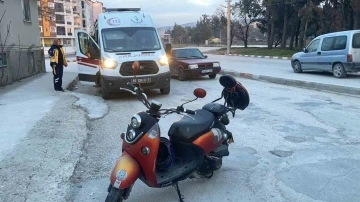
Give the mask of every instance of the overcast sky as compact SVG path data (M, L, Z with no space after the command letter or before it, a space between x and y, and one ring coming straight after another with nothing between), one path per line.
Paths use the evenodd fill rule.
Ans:
M150 14L155 22L157 27L166 26L171 26L175 23L182 24L186 23L195 22L200 19L202 14L207 14L212 15L219 6L221 4L226 5L225 0L100 0L104 5L104 6L109 8L128 7L142 7L145 12Z

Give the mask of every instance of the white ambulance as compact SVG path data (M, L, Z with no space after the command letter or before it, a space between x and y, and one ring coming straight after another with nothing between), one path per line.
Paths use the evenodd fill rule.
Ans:
M91 82L102 88L102 94L104 99L108 99L112 92L120 92L120 88L129 88L125 83L130 82L136 85L140 84L143 89L159 89L162 94L170 94L170 83L171 77L167 57L159 35L152 19L150 15L142 12L140 8L115 8L113 9L107 9L105 12L98 15L98 19L94 31L94 36L90 36L87 32L80 30L75 31L76 53L79 77L80 82ZM140 68L135 77L132 68L133 61L138 61L140 64Z

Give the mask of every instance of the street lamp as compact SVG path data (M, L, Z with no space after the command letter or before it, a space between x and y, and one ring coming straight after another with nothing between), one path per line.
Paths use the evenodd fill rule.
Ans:
M227 8L227 55L231 54L230 53L230 36L231 38L230 34L231 30L230 25L231 21L230 16L231 16L230 14L231 10L230 9L231 5L230 4L231 0L225 0L226 3L227 1L227 6L224 6L220 4L220 6L225 7L223 8Z

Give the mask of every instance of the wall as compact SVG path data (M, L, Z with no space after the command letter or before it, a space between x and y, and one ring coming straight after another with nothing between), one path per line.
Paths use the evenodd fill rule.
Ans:
M5 86L14 82L34 75L45 71L44 51L40 47L40 35L38 13L37 0L30 0L30 8L31 20L28 22L24 22L21 0L4 0L4 2L0 2L0 15L1 17L6 9L6 12L0 26L0 33L3 39L2 44L4 44L6 33L6 27L11 21L10 28L10 34L5 45L4 52L6 56L7 64L0 67L0 86ZM12 42L16 45L10 49L7 49ZM29 48L33 43L36 47ZM4 46L0 44L0 48ZM20 43L18 42L20 37Z
M0 67L0 86L5 86L22 79L41 73L45 72L45 64L44 53L42 49L28 51L26 50L22 50L20 51L15 48L11 52L7 52L7 63L8 63L7 67Z
M4 17L0 26L0 33L4 36L5 34L6 26L11 20L10 35L7 41L7 45L14 43L19 45L19 35L20 37L20 43L24 46L29 46L33 44L40 45L40 34L38 17L38 13L37 0L30 0L31 6L31 22L24 22L23 17L23 13L21 4L21 0L4 0L4 2L0 2L0 15L2 16L6 9L6 12Z

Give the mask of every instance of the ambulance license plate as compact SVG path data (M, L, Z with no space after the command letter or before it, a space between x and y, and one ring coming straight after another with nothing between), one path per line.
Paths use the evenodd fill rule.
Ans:
M134 84L139 83L151 83L152 80L150 76L149 78L141 78L133 79L130 81Z

